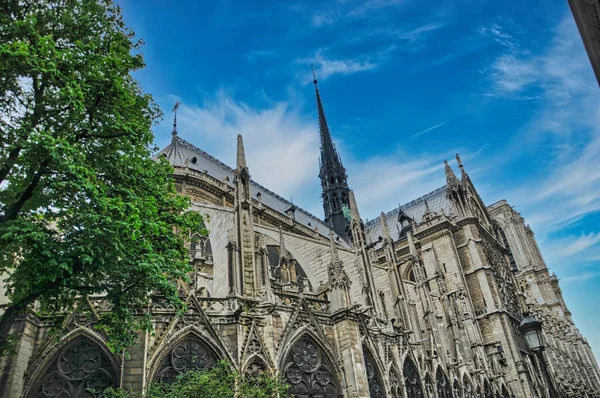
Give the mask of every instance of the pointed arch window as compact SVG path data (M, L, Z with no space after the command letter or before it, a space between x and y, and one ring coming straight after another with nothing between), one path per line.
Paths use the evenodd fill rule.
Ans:
M305 336L293 344L284 362L283 369L283 373L285 381L290 387L288 393L293 396L300 398L318 397L321 398L337 398L342 396L341 390L334 374L333 366L326 356L325 353L312 338Z
M505 385L503 385L502 388L501 393L501 397L504 398L511 398L511 396L507 389Z
M466 398L475 398L473 386L471 382L467 376L463 374L463 397ZM480 396L476 397L479 398L479 397Z
M457 380L454 380L453 385L453 392L454 398L461 398L462 396L460 386Z
M448 379L445 373L439 367L436 374L436 387L438 395L438 398L453 398L452 388Z
M259 376L260 375L267 372L267 368L266 366L262 360L258 358L254 358L246 368L245 373L246 377L254 378L258 378Z
M173 383L178 375L193 370L207 370L214 366L217 362L217 356L211 348L206 343L196 336L188 336L175 345L163 360L157 373L154 378L155 381L167 383Z
M425 380L425 387L427 394L427 396L431 398L435 398L435 394L433 382L432 378L428 375L427 375L424 380Z
M369 350L366 346L363 346L363 357L365 364L369 388L370 398L385 398L385 388L375 361L374 358Z
M403 367L404 381L407 394L407 398L423 398L423 392L419 380L419 374L417 369L413 361L410 357L407 357L404 363Z
M485 380L484 383L484 397L487 398L493 398L493 394L491 386L489 382L490 381Z
M90 398L101 397L104 390L111 386L117 386L117 374L107 354L93 341L85 337L79 337L63 347L60 351L50 362L38 384L29 395L30 398L37 397L58 397L62 398L81 397L85 396Z

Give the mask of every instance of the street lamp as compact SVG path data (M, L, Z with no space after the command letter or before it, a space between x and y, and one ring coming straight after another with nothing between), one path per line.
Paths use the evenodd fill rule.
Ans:
M554 388L554 386L548 372L545 361L543 357L544 343L542 331L542 323L536 319L527 314L524 314L524 318L519 326L519 330L524 337L526 343L529 349L535 353L538 358L542 372L548 386L550 398L557 398L558 396Z

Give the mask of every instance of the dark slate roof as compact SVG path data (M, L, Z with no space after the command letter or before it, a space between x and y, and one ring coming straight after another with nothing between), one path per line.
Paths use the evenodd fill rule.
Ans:
M156 158L165 155L172 166L185 167L186 160L188 160L187 166L191 169L201 172L205 171L211 176L219 180L224 181L226 177L229 179L229 185L233 185L233 177L234 169L228 166L222 162L178 136L174 136L172 142L166 147L153 156ZM295 220L299 223L311 229L318 227L319 233L324 237L329 238L329 227L320 219L290 202L254 181L251 181L251 193L254 198L260 192L263 204L285 215L287 210L294 206L295 210ZM196 163L192 162L193 158L196 158ZM342 243L345 247L349 247L346 243ZM343 241L340 237L339 243Z
M451 211L451 204L446 198L446 185L439 188L410 202L400 206L400 209L417 223L420 223L422 218L426 211L425 200L431 211L438 213L444 212L447 216ZM405 233L402 232L402 228L398 221L398 217L399 209L397 208L385 214L386 219L391 236L395 242L405 237ZM382 227L380 221L380 216L367 222L365 226L367 234L367 238L368 242L377 242L379 237L383 235ZM376 244L377 249L381 244Z

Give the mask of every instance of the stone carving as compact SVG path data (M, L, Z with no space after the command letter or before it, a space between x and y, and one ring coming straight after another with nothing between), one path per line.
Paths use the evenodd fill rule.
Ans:
M304 337L298 341L293 345L284 362L283 371L285 382L290 385L289 393L298 398L318 397L329 398L336 398L342 394L339 385L332 372L333 367L326 357L324 353L310 337Z
M97 344L84 337L80 337L63 348L47 368L38 388L33 389L29 397L54 397L63 398L88 397L93 398L102 396L102 391L110 386L116 386L116 374L107 356Z

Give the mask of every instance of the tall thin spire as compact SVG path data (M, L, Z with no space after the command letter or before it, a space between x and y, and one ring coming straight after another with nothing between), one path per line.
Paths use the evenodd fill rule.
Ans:
M335 166L342 167L342 165L332 140L328 125L324 111L320 94L318 87L318 82L315 75L314 68L313 71L313 82L315 86L316 94L320 136L321 142L321 166L330 167Z
M172 110L174 114L174 117L172 135L173 137L177 136L177 111L179 107L182 104L178 101L176 101Z
M315 86L319 124L319 130L321 142L320 153L320 171L319 176L321 181L323 202L325 217L325 222L333 227L334 231L349 243L351 239L349 232L349 188L347 182L347 178L346 171L334 146L325 115L315 73L313 68L313 82Z

